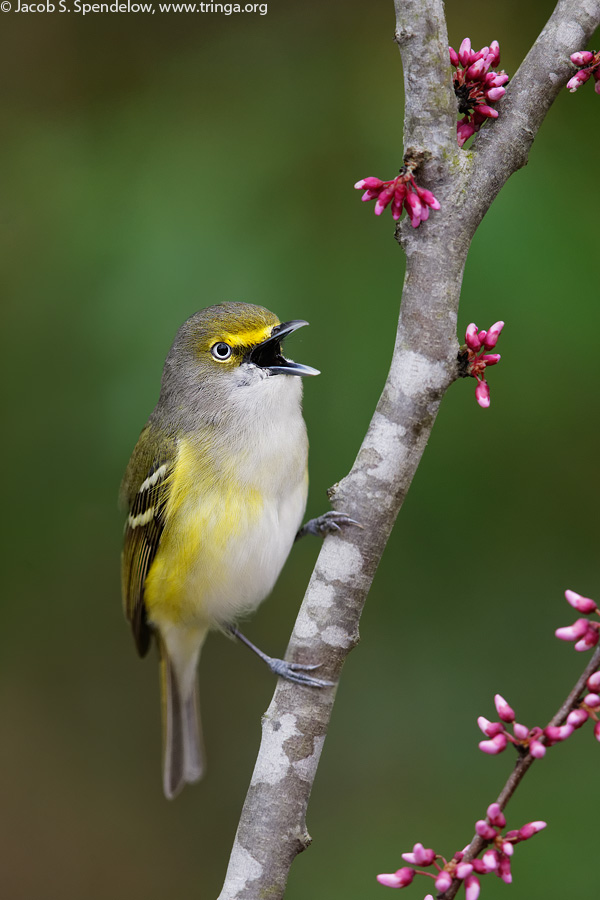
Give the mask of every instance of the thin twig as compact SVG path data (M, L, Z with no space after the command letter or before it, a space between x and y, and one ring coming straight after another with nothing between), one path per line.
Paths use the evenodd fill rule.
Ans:
M563 725L570 711L575 708L584 690L588 679L600 666L600 647L598 647L573 688L564 702L548 724L552 726ZM496 801L503 811L529 769L535 760L532 754L528 753L518 759L514 768L500 792ZM479 855L489 842L476 834L466 850L463 858L465 862L471 861ZM438 895L438 900L453 900L462 883L459 879L454 879L450 887L444 892Z

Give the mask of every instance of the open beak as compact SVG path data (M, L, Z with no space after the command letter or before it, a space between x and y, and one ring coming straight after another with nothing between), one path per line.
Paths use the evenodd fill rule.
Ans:
M281 351L281 340L299 328L309 324L306 320L294 320L274 326L269 338L258 345L251 351L248 357L249 361L273 374L283 374L305 376L311 376L320 374L319 370L312 367L294 362L285 358Z

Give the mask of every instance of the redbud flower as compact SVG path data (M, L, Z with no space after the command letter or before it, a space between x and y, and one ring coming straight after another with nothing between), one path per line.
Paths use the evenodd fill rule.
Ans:
M506 92L505 85L509 79L505 72L491 72L500 62L500 49L497 41L479 51L472 51L470 39L466 38L461 43L458 53L449 46L450 61L456 70L454 77L454 89L458 102L458 110L465 117L457 123L457 138L459 147L463 146L467 139L476 133L488 118L497 118L498 112L491 104L496 103Z
M556 629L555 636L562 640L575 642L575 651L586 651L595 646L600 638L600 622L579 617L571 626L567 626ZM573 591L568 590L564 593L568 603L580 612L587 613L600 613L597 604L589 598L584 597Z
M506 824L506 819L498 803L494 802L487 807L487 815L491 824L499 828L504 828Z
M435 886L438 892L442 893L447 890L450 886L452 882L452 877L448 871L443 870L435 880Z
M585 614L590 614L598 611L598 606L592 599L586 598L571 590L565 590L565 597L568 603L578 611Z
M547 740L547 745L551 746L556 743L565 740L572 735L574 728L572 724L567 724L560 726L548 726L543 730Z
M465 881L465 892L466 900L478 900L480 889L480 882L476 875L469 874Z
M366 188L361 199L365 202L376 198L375 214L380 215L391 202L392 219L399 221L404 207L411 220L411 224L415 229L421 222L428 220L430 208L436 210L440 209L440 204L431 192L417 185L413 176L413 165L403 165L398 176L390 181L383 181L374 177L370 177L360 180L354 185L355 189L362 190Z
M422 843L415 844L411 853L405 853L401 854L403 859L407 862L417 865L428 866L432 864L436 855L434 850L424 848Z
M587 683L588 688L592 691L600 691L600 670L594 673L588 678Z
M595 82L595 92L600 94L600 51L579 51L571 55L571 61L580 68L575 75L567 82L567 89L573 93L593 75Z
M389 887L398 888L405 887L411 883L415 874L415 869L404 867L391 874L381 874L377 875L377 881L382 884Z
M502 696L496 693L494 700L498 714L502 720L508 723L511 723L515 721L515 714L513 710Z
M493 739L479 742L479 748L485 753L491 755L496 755L502 752L506 748L508 740L504 733L496 735Z
M477 403L483 408L489 407L490 403L489 387L485 378L485 371L487 367L497 364L501 358L500 354L491 354L484 351L494 348L504 325L504 321L498 321L487 331L483 330L479 331L476 324L472 323L467 327L465 335L465 345L461 349L461 354L466 354L465 365L465 374L476 378L477 382L475 393Z

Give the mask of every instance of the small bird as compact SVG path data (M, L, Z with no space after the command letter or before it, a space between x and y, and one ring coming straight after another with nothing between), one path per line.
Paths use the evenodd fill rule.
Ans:
M300 528L307 500L307 435L301 408L301 376L319 375L318 370L283 357L281 340L308 322L301 319L283 323L264 307L230 301L198 311L180 327L165 362L159 399L134 449L121 486L121 501L128 510L122 558L122 589L124 606L140 656L145 656L154 634L160 656L163 727L163 786L166 797L173 798L185 784L197 781L204 773L196 672L202 646L211 628L231 633L258 654L275 674L314 688L330 684L306 673L319 666L295 664L268 657L238 631L235 624L239 617L255 609L272 590L296 537L309 533L325 535L355 521L332 511Z

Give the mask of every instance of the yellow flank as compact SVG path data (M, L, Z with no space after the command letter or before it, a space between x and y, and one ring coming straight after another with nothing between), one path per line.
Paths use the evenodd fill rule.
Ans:
M165 525L158 552L151 566L145 582L144 595L149 621L164 624L184 624L198 628L208 623L203 615L203 598L216 590L228 575L226 561L228 544L238 536L254 527L262 512L263 502L258 490L239 483L226 472L221 471L216 475L210 459L200 451L197 444L182 440L172 476L169 498L165 512Z
M277 322L268 325L241 332L223 332L218 339L228 343L233 349L242 346L253 346L261 343L265 340L270 337L271 333Z

